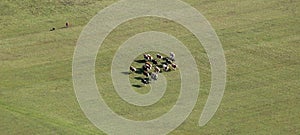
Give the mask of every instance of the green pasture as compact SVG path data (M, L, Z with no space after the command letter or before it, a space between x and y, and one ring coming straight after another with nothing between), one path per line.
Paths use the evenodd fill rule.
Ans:
M170 34L177 38L189 48L197 63L200 74L200 88L199 97L195 108L186 121L175 130L170 133L171 135L236 134L262 134L295 135L300 134L300 19L299 11L300 1L294 0L183 0L201 12L213 26L223 46L227 64L227 85L221 105L215 115L205 127L198 127L199 118L209 93L211 79L210 64L205 51L195 36L182 26L172 21L163 18L151 17L137 18L124 23L115 29L105 40L98 53L95 70L97 83L99 90L109 107L123 117L134 120L150 120L156 118L169 111L176 101L180 90L180 79L178 71L164 73L169 85L163 98L156 104L146 107L138 107L127 103L121 99L115 91L111 79L111 63L114 55L119 46L129 38L139 33L149 31L158 31ZM77 101L72 82L72 60L77 40L82 30L97 12L118 0L27 0L23 1L1 0L0 5L0 134L6 135L15 134L71 134L106 134L97 128L86 118ZM140 88L134 87L135 91L146 94L150 86ZM134 75L128 75L132 84L138 84L140 80L136 80ZM63 28L66 21L72 25L68 28ZM56 31L49 31L52 27L56 27ZM133 65L139 66L134 61ZM137 60L143 58L137 56Z

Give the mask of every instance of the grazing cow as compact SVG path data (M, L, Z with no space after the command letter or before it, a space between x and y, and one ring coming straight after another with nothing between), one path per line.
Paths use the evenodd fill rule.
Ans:
M152 68L152 64L150 62L146 62L145 65L151 69Z
M149 82L147 79L146 79L141 79L141 81L145 86L150 83Z
M149 56L149 54L145 54L143 55L145 60L147 60Z
M145 77L149 77L150 75L150 73L145 71L144 70L143 74Z
M172 64L172 60L171 60L168 58L165 59L165 60L167 64Z
M163 64L163 68L165 72L166 70L166 72L169 71L169 66L167 64Z
M170 59L173 61L175 61L175 54L176 53L172 52L170 54Z
M158 59L163 59L163 56L159 54L156 55Z
M69 22L66 22L65 27L68 28L69 26Z
M155 66L155 72L157 73L161 72L161 69L159 67Z
M153 58L150 54L147 59L148 61L152 61L153 59Z
M174 63L172 63L171 66L173 69L174 70L176 70L178 66Z
M136 72L137 70L135 67L131 66L130 67L130 71L132 72Z
M150 71L150 67L146 65L143 65L142 69L145 71Z
M158 64L157 60L153 59L152 62L155 66L156 65Z
M55 28L54 27L49 30L51 31L55 31Z
M151 75L151 79L155 80L155 82L158 78L158 74L156 73L152 73Z
M153 57L149 54L144 54L144 59L147 61L152 61L153 59Z

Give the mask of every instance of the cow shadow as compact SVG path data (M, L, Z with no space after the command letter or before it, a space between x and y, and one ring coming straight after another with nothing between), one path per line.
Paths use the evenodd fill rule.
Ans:
M134 77L134 79L138 80L142 80L144 78L140 77Z
M150 81L150 78L137 77L134 77L134 79L139 80L146 79L144 80Z
M141 74L142 74L144 70L141 68L136 68L136 72L134 73Z
M145 63L147 61L143 60L136 60L133 62L140 63Z
M130 72L120 72L125 75L130 75L132 73Z
M163 65L156 65L157 67L162 68L163 68Z
M70 27L62 26L64 27L60 27L59 29L65 29Z
M143 87L140 85L131 85L134 87L139 88Z

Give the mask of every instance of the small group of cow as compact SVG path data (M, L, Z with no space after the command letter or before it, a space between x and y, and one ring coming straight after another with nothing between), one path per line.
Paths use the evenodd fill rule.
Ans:
M156 55L156 59L155 59L149 54L144 54L144 64L141 69L143 74L145 77L141 79L141 81L145 86L150 83L151 79L152 80L156 81L158 78L158 74L161 73L163 72L161 71L167 72L172 70L176 70L178 66L174 63L175 61L175 54L176 53L172 52L170 53L170 57L163 57L162 55L158 54ZM136 67L130 66L130 72L132 73L136 73L137 71ZM152 73L151 70L153 71ZM153 70L151 69L155 69Z
M70 26L69 22L66 22L65 25L66 26L61 28L68 28ZM49 30L51 31L55 31L56 29L57 28L53 27Z

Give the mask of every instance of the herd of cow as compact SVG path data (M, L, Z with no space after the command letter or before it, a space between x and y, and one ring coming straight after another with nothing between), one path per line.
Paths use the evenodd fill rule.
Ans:
M158 54L156 55L156 59L155 59L149 54L144 54L144 62L142 68L140 68L141 72L144 76L145 77L141 78L141 84L142 82L145 86L148 84L150 84L151 80L152 80L156 81L158 78L158 74L164 72L168 72L172 70L176 70L178 66L174 63L175 61L175 54L176 53L172 52L170 53L170 57L163 57L162 55ZM130 71L131 73L135 73L137 72L137 68L130 66Z

